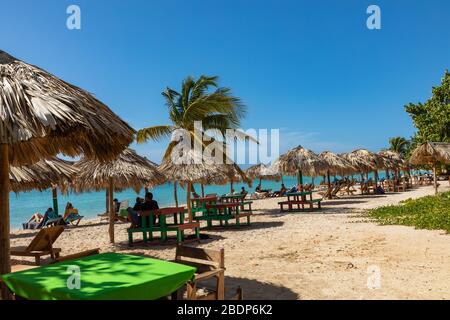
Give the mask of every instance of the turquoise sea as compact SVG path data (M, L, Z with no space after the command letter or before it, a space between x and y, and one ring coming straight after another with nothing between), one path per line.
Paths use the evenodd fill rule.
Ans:
M16 194L11 192L10 197L10 205L11 229L18 229L22 228L22 223L27 221L33 213L39 212L43 214L48 208L52 207L52 193L50 189L42 192L34 191ZM105 192L90 192L81 194L71 193L67 195L58 194L58 198L59 214L63 212L67 202L71 202L85 218L95 218L97 214L105 212L106 202ZM173 184L165 184L156 187L150 190L154 195L154 199L159 203L160 207L174 205L173 188ZM133 190L129 189L114 195L119 201L128 200L130 205L134 205L135 200L137 196L144 197L144 190L142 190L138 196ZM220 195L225 194L230 192L230 184L219 186L205 186L205 194L212 193L216 193ZM279 190L281 182L269 181L262 180L262 189L268 189ZM178 200L180 205L186 203L186 192L178 185ZM253 192L259 181L254 181L252 189L241 183L235 183L234 188L237 192L244 185L249 192ZM283 180L287 188L294 185L296 185L297 177L284 177ZM201 189L200 185L195 185L195 191L201 195ZM305 183L311 182L310 178L304 177Z

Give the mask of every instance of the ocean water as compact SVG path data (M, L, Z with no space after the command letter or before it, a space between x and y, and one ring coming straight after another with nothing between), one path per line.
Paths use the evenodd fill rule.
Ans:
M42 214L49 208L53 206L52 193L50 189L42 192L34 191L16 194L11 192L10 197L10 207L11 229L22 229L22 223L27 221L34 213L38 212ZM63 212L67 202L71 202L85 218L95 218L98 214L106 212L106 198L105 191L101 192L91 192L79 194L73 193L65 195L58 193L58 199L59 215ZM158 202L160 207L171 206L175 204L173 193L173 184L165 184L156 187L150 190L154 195L154 199ZM128 200L130 205L134 205L137 196L144 197L144 189L138 195L132 189L113 194L119 201ZM205 186L205 194L212 193L216 193L220 195L225 194L230 192L230 184L219 186L213 185L209 186ZM279 190L281 182L262 180L262 189L268 189ZM259 181L254 181L251 189L246 184L238 183L234 183L234 189L239 192L243 185L249 192L253 192ZM177 189L179 205L186 203L186 192L178 185ZM296 184L297 177L282 177L287 188ZM201 195L201 189L200 185L194 185L195 191ZM312 179L305 177L304 182L309 183Z

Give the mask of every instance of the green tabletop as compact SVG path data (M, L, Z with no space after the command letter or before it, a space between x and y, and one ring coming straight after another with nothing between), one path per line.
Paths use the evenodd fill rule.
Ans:
M105 253L88 257L3 275L2 279L11 291L23 298L34 300L153 300L169 295L181 287L194 276L195 268L180 264L138 256L113 253ZM80 268L80 288L68 289L68 279L74 274L69 270L75 266Z

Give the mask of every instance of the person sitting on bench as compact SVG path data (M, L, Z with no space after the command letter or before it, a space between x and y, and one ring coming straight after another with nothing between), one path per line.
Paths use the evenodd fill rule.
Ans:
M134 208L128 208L128 218L130 222L131 220L131 228L138 228L142 226L142 223L141 218L138 213L138 211L151 211L159 209L158 202L154 200L153 199L153 195L151 192L147 192L145 196L145 198L144 202L137 201L142 199L138 198ZM157 221L156 222L156 217L157 216L153 215L153 224L156 225ZM148 226L150 221L147 221Z

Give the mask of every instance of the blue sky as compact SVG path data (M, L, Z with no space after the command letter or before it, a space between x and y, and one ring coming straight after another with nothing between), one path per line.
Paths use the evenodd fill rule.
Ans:
M93 93L135 128L169 123L161 92L167 86L178 88L186 75L219 75L223 86L229 87L248 105L248 116L243 122L243 128L281 128L281 152L300 144L317 152L328 150L343 152L362 147L376 151L386 146L389 136L412 136L414 129L403 107L407 103L427 100L431 93L431 87L438 84L446 68L450 68L450 2L446 0L418 1L364 1L358 0L299 1L238 0L216 1L197 0L107 1L100 0L78 1L74 0L10 1L0 0L0 36L2 49L19 58L39 66ZM81 7L82 30L66 29L66 9L71 3ZM366 9L372 3L381 7L382 30L366 29ZM159 162L166 143L150 142L136 147L139 152Z

